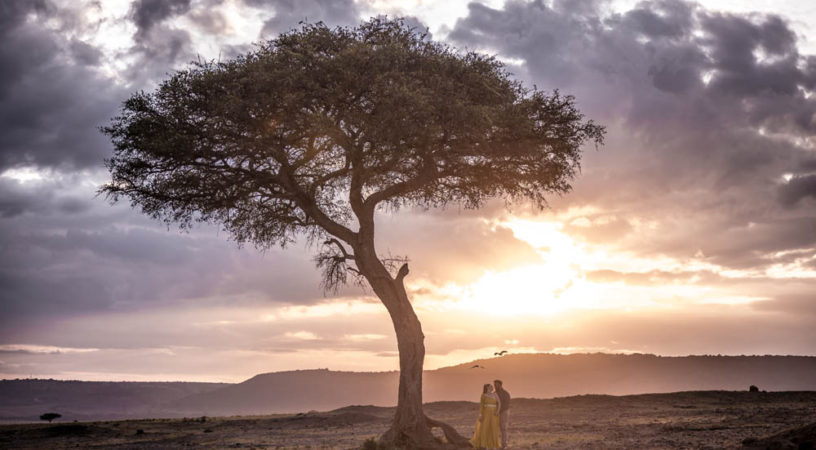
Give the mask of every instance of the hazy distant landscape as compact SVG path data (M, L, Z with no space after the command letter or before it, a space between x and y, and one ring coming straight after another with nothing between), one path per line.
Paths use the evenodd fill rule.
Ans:
M677 448L718 449L725 448L762 449L812 448L816 441L816 392L743 392L706 391L624 396L587 395L552 399L518 399L514 400L510 430L510 449L673 449ZM377 438L389 425L395 409L375 406L351 406L327 412L312 412L283 415L178 418L43 424L0 425L0 448L29 449L56 448L144 448L167 449L195 448L316 449L349 449L362 447L366 441ZM478 413L478 404L473 402L434 402L425 405L427 415L447 422L469 438Z
M268 373L258 375L238 384L202 383L91 382L44 380L0 380L0 421L37 421L40 414L52 410L63 415L62 421L142 418L216 416L296 413L314 410L327 411L352 405L394 406L398 372L344 372L319 369ZM426 402L451 401L477 401L483 383L501 378L514 397L543 399L588 394L623 395L688 391L747 391L750 384L766 391L816 391L816 357L788 356L708 356L664 357L649 355L576 354L572 355L538 354L519 354L481 360L424 372L424 395Z
M426 414L453 425L462 435L470 437L478 412L478 396L481 385L500 377L514 396L510 431L512 449L649 448L736 448L755 449L812 448L816 435L816 357L786 356L709 356L663 357L651 355L572 354L519 354L475 361L425 372ZM168 382L164 383L37 380L2 380L0 386L0 433L0 448L262 448L359 448L385 431L394 413L397 372L341 372L319 369L260 374L238 384ZM38 421L39 414L52 411L63 415L51 425ZM748 392L752 384L760 391Z

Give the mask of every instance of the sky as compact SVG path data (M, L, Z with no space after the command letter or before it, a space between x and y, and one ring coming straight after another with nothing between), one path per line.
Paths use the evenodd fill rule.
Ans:
M816 4L810 1L610 1L598 0L510 1L336 0L4 0L0 5L0 378L46 378L96 380L173 380L238 382L263 372L319 368L362 371L397 370L396 340L387 313L371 292L354 286L324 294L312 259L316 249L304 242L264 251L238 245L216 226L199 226L188 232L150 220L124 202L113 205L95 192L109 177L103 164L113 147L97 128L108 123L131 92L153 89L165 76L195 60L228 60L304 21L351 27L375 15L402 16L453 47L494 54L526 85L573 95L585 116L608 128L605 146L585 148L581 172L568 195L552 197L545 211L519 204L508 210L499 198L480 209L402 210L377 216L379 253L408 256L412 270L405 282L426 335L426 368L432 369L492 356L493 352L705 354L816 354L816 29Z

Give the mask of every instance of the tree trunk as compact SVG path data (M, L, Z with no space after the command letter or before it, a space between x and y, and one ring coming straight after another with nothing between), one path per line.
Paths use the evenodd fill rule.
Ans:
M424 340L421 325L409 300L403 284L403 279L408 273L407 264L400 268L397 278L393 279L372 250L357 248L355 252L358 265L374 291L386 307L390 315L397 336L400 366L397 410L390 429L381 438L382 442L409 449L470 448L471 444L448 425L425 416L422 405L422 380L425 351ZM438 441L431 432L432 427L442 428L448 444Z
M422 375L425 351L423 342L424 338L419 321L412 308L407 308L401 303L395 311L390 311L398 342L400 369L397 410L390 430L383 436L383 440L413 448L435 448L439 445L434 439L426 420L422 407Z

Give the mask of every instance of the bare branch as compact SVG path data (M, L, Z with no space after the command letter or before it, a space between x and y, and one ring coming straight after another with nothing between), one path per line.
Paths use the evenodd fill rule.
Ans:
M357 267L354 255L349 253L339 240L332 238L323 242L323 247L319 253L314 258L317 268L321 270L322 275L321 286L325 292L329 292L336 293L340 287L348 283L349 273L350 271L353 278L353 282L358 285L362 285L365 279ZM349 261L355 262L354 266L348 264Z
M342 254L345 260L355 260L355 256L349 253L342 244L336 239L332 238L325 241L323 245L329 245L331 244L336 246Z

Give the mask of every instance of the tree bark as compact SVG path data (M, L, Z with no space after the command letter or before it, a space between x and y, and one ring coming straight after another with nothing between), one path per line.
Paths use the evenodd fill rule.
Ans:
M423 334L420 322L409 300L402 281L408 272L407 264L401 267L397 276L393 278L377 257L372 245L362 245L355 247L355 256L360 270L389 312L396 334L398 345L400 368L397 409L390 429L381 437L381 441L398 447L414 449L471 448L470 443L447 424L429 418L423 413L422 398L422 380L425 351ZM435 438L430 429L434 427L442 428L448 442L443 444Z

